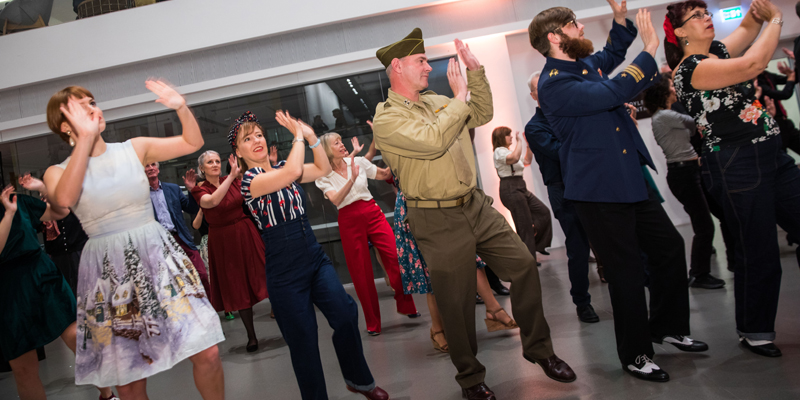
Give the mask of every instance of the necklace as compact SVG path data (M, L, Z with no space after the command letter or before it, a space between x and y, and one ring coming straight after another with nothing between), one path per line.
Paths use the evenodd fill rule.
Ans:
M348 169L347 163L343 160L342 159L342 163L344 166L345 167L340 169L338 168L334 171L345 179L348 179L347 173L348 174L347 168Z

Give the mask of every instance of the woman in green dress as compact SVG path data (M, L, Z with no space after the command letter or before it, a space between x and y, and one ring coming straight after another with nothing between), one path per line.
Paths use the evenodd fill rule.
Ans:
M36 228L43 221L62 219L70 212L66 209L52 208L46 203L27 195L17 195L12 199L13 186L8 186L0 194L2 203L3 217L0 223L0 328L0 350L4 358L9 361L16 383L19 397L23 400L38 400L46 398L44 387L39 377L36 349L53 341L60 336L74 353L76 344L76 305L75 298L65 279L41 248L37 237ZM110 388L103 388L100 399L115 399Z

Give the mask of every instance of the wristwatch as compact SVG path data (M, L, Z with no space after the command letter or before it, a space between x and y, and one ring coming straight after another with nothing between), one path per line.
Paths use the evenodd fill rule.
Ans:
M773 18L771 21L772 24L774 24L778 25L782 27L784 22L782 19L777 18Z

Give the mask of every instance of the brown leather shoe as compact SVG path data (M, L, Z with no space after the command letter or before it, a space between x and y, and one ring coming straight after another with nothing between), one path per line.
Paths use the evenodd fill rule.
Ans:
M363 391L353 388L348 385L347 388L350 392L361 394L370 400L388 400L389 396L388 393L379 387L375 386L372 390L367 391Z
M475 385L471 387L462 389L462 397L471 400L497 400L492 390L482 382L482 383Z
M558 357L554 355L546 359L538 360L540 359L532 359L523 354L525 359L533 363L538 364L542 367L546 375L552 379L561 382L571 382L576 380L576 375L569 365Z

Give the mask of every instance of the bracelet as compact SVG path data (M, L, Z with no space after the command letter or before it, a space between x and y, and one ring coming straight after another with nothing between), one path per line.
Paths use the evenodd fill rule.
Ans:
M777 18L773 18L770 23L778 25L782 27L784 22L782 19Z
M313 145L309 146L310 149L313 149L320 145L321 141L318 136L317 140L318 138L317 142Z
M301 137L298 138L295 138L292 143L293 145L296 142L303 143L306 141Z

